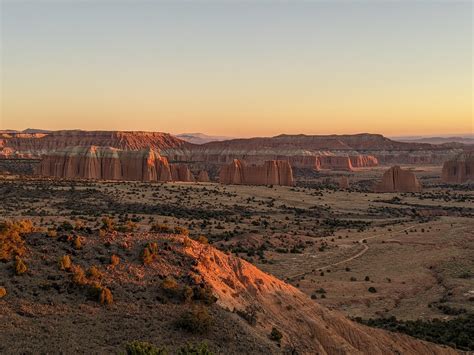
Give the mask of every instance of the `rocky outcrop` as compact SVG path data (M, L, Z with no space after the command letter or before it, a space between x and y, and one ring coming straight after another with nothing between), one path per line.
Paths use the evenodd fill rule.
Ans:
M376 134L334 135L283 135L265 138L238 139L197 145L185 141L166 133L152 132L88 131L57 131L48 133L20 133L10 132L0 133L0 158L37 158L68 147L75 146L87 147L91 146L110 147L122 150L136 150L152 149L173 162L186 164L196 171L204 169L208 170L218 168L224 164L229 164L235 159L244 160L249 164L262 165L265 161L276 160L288 160L292 167L316 170L329 169L349 171L354 168L370 167L379 164L387 165L406 164L440 164L462 152L466 147L457 143L437 145L422 143L414 143L398 142Z
M401 169L399 166L392 167L383 174L382 181L374 187L375 192L419 192L422 190L422 186L413 172L406 170Z
M198 175L196 179L196 181L201 182L210 182L210 179L207 171L205 170L201 170Z
M451 160L447 161L443 164L442 173L442 181L449 183L463 183L469 181L474 181L474 152L468 152L458 155L457 157Z
M239 160L235 159L232 163L226 165L221 168L219 181L224 184L266 185L273 185L294 186L294 181L293 174L291 166L288 161L267 161L262 165L248 165Z
M74 178L116 180L153 181L169 181L173 180L170 167L168 160L151 149L135 151L125 151L107 147L101 147L92 146L88 147L70 147L47 155L42 158L37 173L44 176L51 176L65 178Z
M348 171L352 171L353 169L352 162L351 164L351 159L347 156L322 156L320 157L321 165L320 163L321 168L326 169L337 170Z
M172 164L170 165L171 171L171 176L173 181L190 182L195 182L195 179L193 175L187 166L180 164Z
M273 326L278 325L282 333L282 350L289 344L295 353L304 354L411 354L428 355L457 354L454 349L415 339L403 334L368 327L351 321L338 312L329 309L312 300L298 289L260 270L253 265L232 255L228 255L210 246L200 246L193 240L192 245L185 248L185 253L194 258L204 258L204 262L199 262L196 267L197 272L212 289L217 299L217 305L230 310L244 313L254 309L257 321L253 328L265 337L271 332Z
M379 164L377 158L373 156L369 155L357 155L355 156L350 156L350 159L352 167L358 168L371 167L378 166Z

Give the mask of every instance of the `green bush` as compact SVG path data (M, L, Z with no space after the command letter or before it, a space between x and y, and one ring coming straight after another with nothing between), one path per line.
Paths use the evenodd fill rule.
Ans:
M182 347L177 351L177 355L213 355L213 354L209 349L207 343L203 342L201 343L196 345L188 344L187 345Z
M134 341L129 343L126 345L126 354L129 355L167 355L168 353L165 348L159 348L150 343L138 341Z
M184 330L195 333L203 333L209 330L209 329L213 323L213 320L206 307L202 306L196 306L182 313L176 323L177 327Z

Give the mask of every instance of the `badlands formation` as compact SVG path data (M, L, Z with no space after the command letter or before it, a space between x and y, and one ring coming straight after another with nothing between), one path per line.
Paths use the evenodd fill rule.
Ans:
M39 165L38 171L39 175L60 177L67 178L78 178L112 180L153 181L194 181L194 178L187 167L179 165L169 164L167 159L150 149L131 151L119 150L115 148L90 146L91 147L73 147L62 149L44 156Z
M382 180L375 188L375 192L421 192L422 188L420 183L414 173L403 169L398 166L394 166L387 170L383 175Z
M148 181L195 181L194 174L202 182L216 179L222 169L221 181L225 183L250 184L275 184L292 185L295 181L282 161L288 162L291 168L304 171L335 170L345 171L382 165L414 164L421 165L439 165L466 151L469 147L458 143L436 144L398 142L376 134L334 135L321 136L295 135L284 135L268 138L234 139L227 141L216 141L198 145L183 140L169 134L156 132L84 131L57 131L53 132L29 133L0 132L0 160L43 160L37 170L42 175L72 178L113 179L126 179ZM445 181L466 181L472 173L471 163L451 162L446 164L444 176ZM242 166L234 162L237 158Z
M267 161L262 165L248 165L239 160L235 159L233 162L222 167L220 172L219 183L228 184L261 185L271 185L294 186L294 181L293 174L291 166L288 161Z
M474 179L474 152L469 153L461 154L453 159L448 161L443 164L442 174L442 178L444 182L451 183L463 183Z

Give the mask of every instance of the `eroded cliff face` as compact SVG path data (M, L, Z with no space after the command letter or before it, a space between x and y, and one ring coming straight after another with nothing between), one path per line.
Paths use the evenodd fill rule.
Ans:
M195 179L189 168L187 166L180 164L172 164L170 165L171 169L171 174L173 182L174 181L191 182L195 182Z
M198 260L196 270L206 283L211 286L218 300L217 304L226 309L245 313L255 309L256 321L254 328L264 336L269 334L273 326L277 328L283 333L282 346L290 345L299 354L378 354L419 354L427 355L456 354L455 350L415 339L405 335L368 327L352 322L336 311L332 311L313 301L296 288L263 272L251 264L234 256L225 254L208 245L199 245L194 241L191 247L184 247L184 252Z
M221 168L219 182L225 184L265 185L273 185L294 186L294 181L293 174L291 166L288 161L267 161L262 165L248 165L242 161L234 159L231 164L225 165Z
M375 186L375 192L419 192L422 190L422 186L413 172L406 170L402 169L398 166L394 166L387 170L384 174L380 183Z
M355 168L371 167L380 164L386 165L405 164L440 164L463 151L464 145L448 144L439 145L416 143L397 142L376 134L336 135L318 136L296 135L284 135L268 138L239 139L198 145L186 142L169 134L156 132L85 131L56 131L58 132L31 134L21 133L0 133L0 158L37 158L71 146L87 147L91 146L110 147L118 149L135 151L146 149L151 149L168 158L169 162L191 164L193 169L209 169L232 163L234 159L244 160L248 164L260 165L269 160L288 160L292 167L317 170L322 169L344 170L349 171Z
M153 181L191 181L191 176L189 171L186 167L170 165L167 159L151 149L140 150L136 151L126 151L108 147L101 147L92 146L88 147L69 147L44 156L42 159L37 172L41 175L65 178L78 178L112 180Z
M458 155L457 157L451 160L447 161L443 164L442 175L442 181L449 183L463 183L469 181L474 181L474 152L468 152Z
M0 136L0 148L9 148L12 156L17 156L40 157L58 150L70 147L88 147L92 146L101 147L109 147L124 150L135 150L152 149L160 153L172 148L175 154L186 148L189 144L167 133L155 132L133 132L111 131L89 131L69 130L67 131L57 131L46 134L26 134L22 133L10 134L4 134Z

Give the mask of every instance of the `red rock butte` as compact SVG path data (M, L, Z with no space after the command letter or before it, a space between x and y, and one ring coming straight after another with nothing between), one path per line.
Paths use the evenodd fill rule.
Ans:
M219 182L225 184L263 185L271 185L294 186L294 181L293 174L291 166L288 161L267 161L262 165L248 165L244 162L236 159L233 162L222 167L220 171Z
M91 146L87 147L68 147L48 154L43 157L38 168L39 175L66 178L100 179L107 180L157 181L183 181L190 182L195 180L188 168L180 165L176 166L168 163L167 158L160 156L160 154L151 149L135 150L121 150L110 147L102 147Z
M384 173L381 182L374 188L375 192L421 192L422 186L413 172L403 169L398 166L394 166L389 169Z
M459 155L453 159L445 162L442 169L442 181L449 183L463 183L469 181L474 181L474 152L468 152Z

